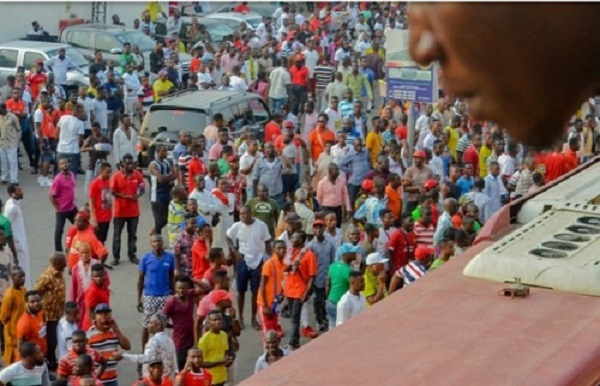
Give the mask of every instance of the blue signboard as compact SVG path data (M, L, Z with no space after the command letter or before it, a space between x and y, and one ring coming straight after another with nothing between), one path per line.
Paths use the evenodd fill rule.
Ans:
M422 103L432 103L437 100L436 89L434 82L435 72L434 66L424 67L390 67L386 68L387 94L389 98Z

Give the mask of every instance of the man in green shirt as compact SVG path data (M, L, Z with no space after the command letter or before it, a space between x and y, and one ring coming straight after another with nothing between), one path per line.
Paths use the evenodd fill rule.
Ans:
M11 251L14 257L14 262L16 265L17 259L17 253L13 238L12 230L12 226L10 220L2 214L1 210L3 206L2 200L0 198L0 229L3 229L6 241L6 243Z
M353 64L352 72L344 76L343 83L345 85L352 91L352 95L356 98L360 98L362 94L362 89L363 85L366 90L368 96L368 100L373 104L373 94L371 86L366 76L359 72L359 66L358 62ZM363 102L363 105L366 106L367 104Z
M274 239L276 223L278 218L279 208L276 201L268 196L268 189L263 185L257 185L257 197L249 199L245 204L251 208L253 217L257 218L262 221L265 222L268 228L272 239Z
M127 64L131 64L133 68L137 67L135 56L132 54L131 49L131 45L129 42L125 42L127 43L124 43L124 52L120 54L119 59L119 63L121 70L121 75L122 75L126 72Z
M328 326L329 330L333 329L336 325L337 305L340 299L349 289L349 278L352 271L352 264L355 260L361 248L350 243L343 243L338 249L337 254L341 254L341 260L333 263L329 268L325 291L327 300L326 305L326 309L328 320Z

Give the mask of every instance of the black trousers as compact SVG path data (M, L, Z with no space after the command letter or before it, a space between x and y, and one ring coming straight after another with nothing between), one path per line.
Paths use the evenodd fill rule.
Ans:
M188 350L194 346L192 343L189 347L182 349L180 349L176 350L176 355L178 364L178 368L183 369L185 366L187 360Z
M57 329L58 321L47 321L46 324L47 353L46 357L48 361L48 366L51 370L56 369L57 365L56 351L57 345Z
M168 211L169 203L157 202L152 202L151 207L154 219L154 229L156 234L161 234L163 228L167 225L168 221Z
M139 221L139 217L123 218L114 217L113 248L113 258L120 261L121 241L121 235L124 227L127 226L127 252L129 260L136 258L137 248L137 230Z
M97 226L95 230L95 234L98 239L99 240L104 244L106 244L106 242L110 225L110 221L106 222L103 222L97 223Z
M77 212L77 207L72 210L67 212L56 212L55 217L56 217L55 226L54 243L55 241L55 251L63 251L62 244L62 237L64 230L65 224L68 219L72 225L74 223Z
M303 304L300 299L292 298L288 298L288 302L291 314L291 321L292 329L290 338L289 342L290 346L295 347L299 346L300 334L300 323L302 306Z
M343 213L342 206L334 207L324 206L321 208L325 211L330 211L335 213L336 217L337 224L336 227L341 229L342 225L342 215Z
M313 292L315 296L313 305L314 307L314 311L317 322L319 325L325 324L327 320L326 313L325 302L326 304L325 289L323 288L319 288L313 285Z

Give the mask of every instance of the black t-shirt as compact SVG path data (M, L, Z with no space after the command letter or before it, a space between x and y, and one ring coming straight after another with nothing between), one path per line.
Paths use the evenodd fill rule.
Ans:
M461 195L461 191L462 191L459 185L455 184L450 181L446 181L445 183L449 188L450 190L449 197L459 200L459 199Z
M102 71L102 72L106 71L107 66L103 63L97 64L99 63L93 63L93 64L89 66L89 73L92 74L96 75L98 72Z

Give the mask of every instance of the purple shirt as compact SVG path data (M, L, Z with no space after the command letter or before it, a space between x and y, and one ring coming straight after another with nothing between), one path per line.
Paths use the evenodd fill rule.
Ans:
M194 338L193 334L194 324L194 307L195 303L194 298L194 290L189 290L187 296L187 304L183 304L174 296L170 296L163 309L163 314L168 318L172 320L173 328L172 338L176 349L178 350L187 348L194 344Z
M75 196L75 185L76 181L73 173L69 171L69 175L66 175L62 172L55 176L52 184L49 190L49 195L55 198L58 205L58 212L68 212L76 209Z

